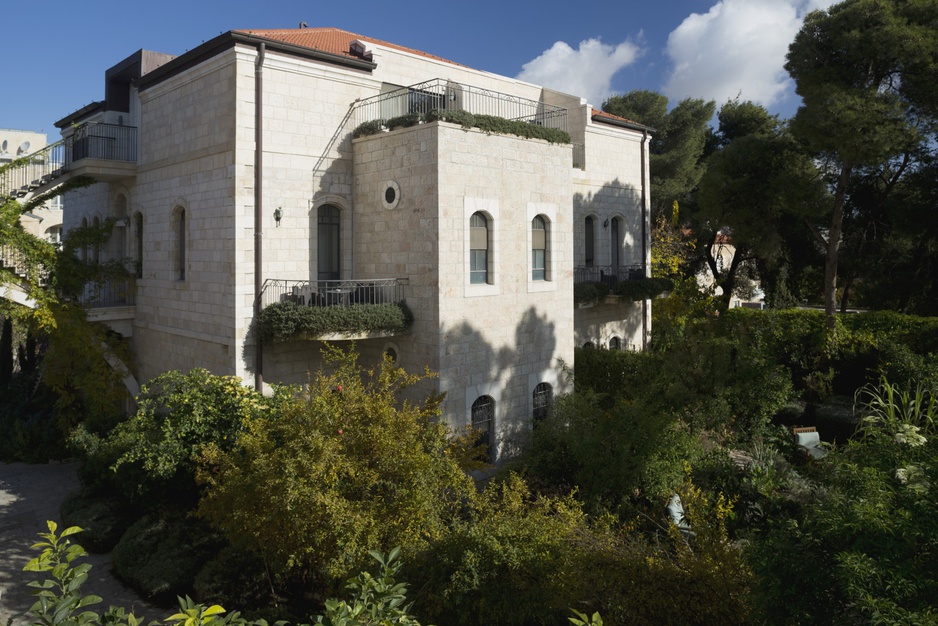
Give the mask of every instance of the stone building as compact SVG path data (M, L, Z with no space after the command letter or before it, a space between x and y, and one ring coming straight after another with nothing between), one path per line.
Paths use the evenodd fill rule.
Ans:
M320 365L322 342L355 343L364 364L374 364L386 353L410 371L439 371L432 390L446 393L443 416L454 428L474 423L487 433L493 457L504 459L557 392L569 391L575 345L640 350L650 333L650 303L609 298L587 305L574 302L576 281L615 282L646 277L649 265L648 128L597 111L579 97L474 69L425 53L329 27L285 30L229 31L177 57L141 50L105 72L105 98L58 121L68 152L65 177L86 173L100 182L66 195L65 230L84 224L112 224L112 236L99 258L124 258L136 274L135 291L95 314L128 337L140 381L171 369L209 368L214 373L241 376L246 384L301 383ZM255 319L262 306L347 307L393 303L403 298L414 319L407 330L324 333L278 338L258 346ZM570 143L523 137L442 120L405 116L434 111L483 114L569 132ZM404 126L382 129L382 122L405 115ZM374 134L353 133L369 125Z

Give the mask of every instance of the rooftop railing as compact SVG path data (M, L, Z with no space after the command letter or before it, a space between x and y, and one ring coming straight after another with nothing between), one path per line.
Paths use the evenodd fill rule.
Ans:
M461 110L477 115L490 115L510 120L521 121L567 131L567 110L561 107L512 95L441 79L434 79L361 100L357 103L354 118L354 125L381 119L385 120L409 114L424 114L432 110Z

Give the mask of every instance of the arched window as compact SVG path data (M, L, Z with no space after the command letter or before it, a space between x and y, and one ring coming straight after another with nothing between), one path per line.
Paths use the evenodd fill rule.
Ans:
M594 254L594 220L592 216L587 216L585 220L585 265L590 267L594 265L595 261Z
M81 261L88 261L89 257L89 248L86 244L79 249ZM88 225L88 221L86 217L83 217L80 226L82 230L87 229ZM85 233L86 238L88 233Z
M324 205L318 208L318 280L338 280L340 276L340 220L341 214L339 209L332 205Z
M112 258L122 262L126 255L126 247L128 234L125 226L130 222L127 219L127 199L125 195L119 194L115 201L114 217L116 220L117 231L112 229L111 234L110 249L113 254Z
M58 225L47 228L45 232L45 237L47 241L53 244L57 245L61 244L62 238L62 229L61 225Z
M609 350L617 350L615 351L621 350L621 339L617 336L615 336L610 339L608 344Z
M142 214L138 212L134 216L133 224L134 230L134 258L135 274L137 278L143 278L143 219Z
M480 212L475 212L470 219L470 284L484 284L489 282L489 227L487 218Z
M186 277L186 213L185 209L181 207L177 207L174 217L174 229L176 237L175 248L174 268L177 280L184 281Z
M495 403L494 399L484 394L474 401L471 408L471 423L473 428L479 431L479 436L476 442L476 446L484 446L485 449L491 462L495 462L495 446L494 427Z
M620 257L622 245L621 232L622 234L622 220L618 217L611 219L610 235L611 265L614 272L620 267Z
M98 264L100 261L100 245L97 241L91 245L91 262L94 264ZM100 220L96 215L92 221L92 226L95 230L95 237L97 237L100 229Z
M546 419L552 402L552 388L550 384L542 382L535 387L533 394L533 421L535 424Z
M546 266L548 242L547 221L540 215L533 218L532 223L532 280L542 281L547 280Z
M590 341L588 341L583 345L583 349L593 349L595 348L594 344Z

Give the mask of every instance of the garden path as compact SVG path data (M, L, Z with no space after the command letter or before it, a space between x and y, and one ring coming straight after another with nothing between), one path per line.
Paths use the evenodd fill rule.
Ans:
M25 564L39 553L29 547L39 540L38 533L47 531L46 520L52 520L59 524L59 531L63 530L59 511L60 505L68 494L78 490L77 463L28 464L22 463L0 464L0 625L6 625L9 618L13 618L13 626L21 626L29 623L25 614L34 601L27 583L38 578L35 573L22 571ZM133 592L122 585L111 574L110 555L91 555L87 562L94 564L88 580L82 588L85 593L103 597L102 603L88 607L100 613L110 605L134 609L137 615L147 618L145 623L160 616L160 612L145 603Z

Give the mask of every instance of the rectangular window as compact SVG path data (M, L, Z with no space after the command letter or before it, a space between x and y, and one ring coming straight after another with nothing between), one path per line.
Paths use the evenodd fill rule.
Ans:
M484 249L470 250L470 284L483 284L487 283L488 272L487 267L487 250Z
M546 266L545 259L546 255L544 249L534 249L532 252L532 279L541 281L546 280Z

